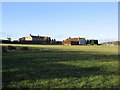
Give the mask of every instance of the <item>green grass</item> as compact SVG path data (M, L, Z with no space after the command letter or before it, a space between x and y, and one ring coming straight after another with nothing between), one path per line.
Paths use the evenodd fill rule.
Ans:
M17 50L13 51L3 52L2 57L2 71L3 81L2 83L4 89L4 87L27 88L118 88L119 86L119 82L118 84L119 79L118 72L118 47L116 46L72 46L52 45L17 45L13 44L13 46L17 46ZM26 51L21 51L18 49L22 46L26 46L30 48L30 50ZM8 45L3 45L6 46Z

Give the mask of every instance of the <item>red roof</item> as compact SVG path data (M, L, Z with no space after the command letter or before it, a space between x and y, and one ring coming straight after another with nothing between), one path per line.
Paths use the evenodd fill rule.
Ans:
M80 41L82 39L86 39L84 38L68 38L64 41Z

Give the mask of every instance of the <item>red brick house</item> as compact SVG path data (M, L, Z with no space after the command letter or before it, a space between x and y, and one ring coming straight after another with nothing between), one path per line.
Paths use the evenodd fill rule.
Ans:
M69 38L71 37L67 38L66 40L63 40L63 45L85 45L86 43L86 39L84 38L79 38L81 37L75 38Z

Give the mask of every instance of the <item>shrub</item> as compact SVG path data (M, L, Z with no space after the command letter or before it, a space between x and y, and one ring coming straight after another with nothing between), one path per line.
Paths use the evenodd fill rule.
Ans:
M7 52L7 48L3 46L2 47L2 52Z
M17 48L13 46L8 46L8 50L15 50Z

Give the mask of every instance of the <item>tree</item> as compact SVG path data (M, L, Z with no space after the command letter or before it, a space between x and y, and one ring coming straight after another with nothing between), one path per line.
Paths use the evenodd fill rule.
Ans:
M95 44L98 45L98 40L90 40L90 44L93 45Z
M94 40L94 44L98 45L98 40Z
M94 40L90 40L90 44L93 45L94 45Z
M21 37L23 38L19 38L20 43L21 42L25 41L25 37Z
M51 40L51 38L50 37L46 37L44 38L45 44L50 44Z
M88 40L87 39L86 44L90 44L90 40Z
M52 39L51 42L52 44L56 44L56 39Z

